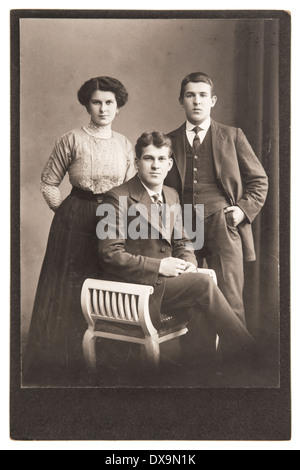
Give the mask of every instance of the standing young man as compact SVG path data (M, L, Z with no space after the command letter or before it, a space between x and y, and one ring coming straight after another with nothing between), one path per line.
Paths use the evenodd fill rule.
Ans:
M208 267L215 270L220 288L232 308L245 324L245 315L243 298L244 278L244 270L243 261L255 261L255 252L251 224L261 209L267 196L268 180L264 170L241 129L220 124L211 119L211 111L217 101L212 80L201 71L189 75L182 81L179 100L186 113L186 122L179 128L167 135L172 139L174 165L164 183L176 189L179 194L182 204L204 204L204 247L196 253L200 267L206 259Z

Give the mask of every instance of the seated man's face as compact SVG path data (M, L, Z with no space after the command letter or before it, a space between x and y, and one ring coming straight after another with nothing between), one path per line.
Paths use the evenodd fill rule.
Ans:
M173 160L169 157L170 151L169 147L165 146L159 148L153 145L149 145L143 149L143 152L140 159L136 158L136 165L140 179L148 188L155 190L161 188L168 173L173 165Z

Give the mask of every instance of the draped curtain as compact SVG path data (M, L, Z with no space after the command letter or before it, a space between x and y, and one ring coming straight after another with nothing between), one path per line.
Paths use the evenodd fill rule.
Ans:
M245 302L248 326L264 343L268 347L273 347L277 349L279 333L279 221L279 57L279 20L269 20L249 21L240 20L236 29L236 80L237 100L236 107L237 113L236 124L243 129L256 154L261 161L269 178L269 189L266 202L261 212L254 222L253 227L257 257L257 261L245 264Z

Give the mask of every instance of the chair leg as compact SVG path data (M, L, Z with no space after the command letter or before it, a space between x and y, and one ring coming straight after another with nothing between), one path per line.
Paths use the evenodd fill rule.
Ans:
M90 371L95 374L96 372L96 352L95 348L96 342L96 338L90 330L88 329L84 334L82 346L83 346L83 353L85 361Z
M160 361L160 347L159 343L152 338L149 338L145 343L145 353L147 364L150 368L154 370L158 370Z

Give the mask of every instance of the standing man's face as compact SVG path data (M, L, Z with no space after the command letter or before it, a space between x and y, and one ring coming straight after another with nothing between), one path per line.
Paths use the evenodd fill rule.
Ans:
M183 99L180 100L181 103L185 110L186 116L188 121L195 125L199 125L203 122L209 117L211 113L211 109L215 106L217 100L217 96L211 96L211 87L209 84L201 82L189 82L185 88Z

